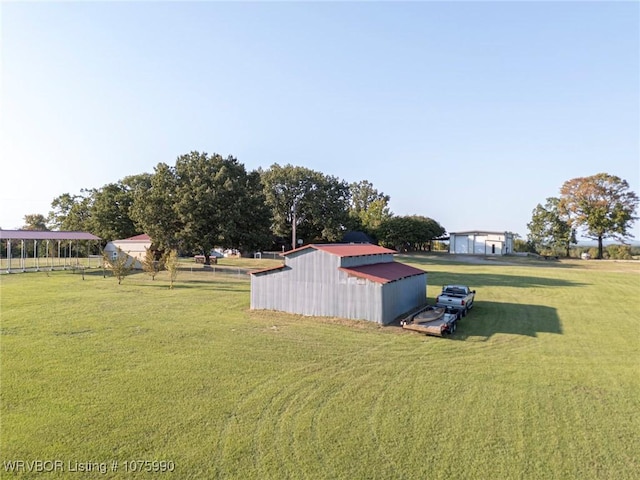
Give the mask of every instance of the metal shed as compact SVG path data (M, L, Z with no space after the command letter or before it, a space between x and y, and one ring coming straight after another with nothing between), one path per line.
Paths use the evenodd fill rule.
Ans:
M383 324L390 323L402 314L426 303L427 274L423 270L394 261L393 255L395 251L371 244L312 244L284 253L284 265L251 272L251 308L282 311L312 316L327 316L367 320Z

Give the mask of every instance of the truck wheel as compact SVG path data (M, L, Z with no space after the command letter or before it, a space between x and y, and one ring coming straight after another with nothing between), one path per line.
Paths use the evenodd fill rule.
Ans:
M466 307L462 309L461 317L462 315L462 317L466 317L467 313L467 311Z

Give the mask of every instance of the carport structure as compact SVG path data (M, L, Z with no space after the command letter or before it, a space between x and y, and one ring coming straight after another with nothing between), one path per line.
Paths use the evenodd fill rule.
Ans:
M38 271L42 268L52 270L56 267L67 268L73 268L79 265L78 247L78 241L99 241L100 238L88 232L72 231L1 230L0 231L0 241L6 241L6 272L32 270ZM27 266L27 261L32 259L27 255L26 242L33 241L33 255L31 265ZM45 253L43 258L38 255L38 242L44 242ZM12 246L16 247L20 244L20 256L13 258L12 253ZM76 248L75 265L71 249L73 240L76 242ZM56 253L55 242L57 242L57 264L54 265L52 253ZM63 249L62 242L70 242ZM15 268L12 261L18 262Z

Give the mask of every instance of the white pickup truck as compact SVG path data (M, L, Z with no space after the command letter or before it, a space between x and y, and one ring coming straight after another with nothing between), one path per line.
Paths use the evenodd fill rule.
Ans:
M462 317L466 316L467 312L473 307L476 290L471 290L468 286L462 285L444 285L441 294L436 298L436 307L448 307L454 309L459 309Z

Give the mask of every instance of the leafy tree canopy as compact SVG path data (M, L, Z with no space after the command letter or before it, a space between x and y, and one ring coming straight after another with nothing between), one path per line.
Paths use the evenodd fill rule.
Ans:
M65 193L54 199L51 204L52 209L49 213L48 220L53 229L57 230L78 231L89 231L89 225L90 211L92 203L91 190L80 189L81 195L73 195Z
M130 210L132 218L144 233L150 236L156 246L161 250L167 250L178 247L179 242L178 237L182 224L175 213L176 183L176 178L172 167L164 163L159 163L154 169L154 173L150 176L148 185L144 188L137 188L133 193L134 200Z
M375 189L372 183L366 180L350 184L349 216L354 221L351 228L355 230L363 230L370 234L375 234L376 231L385 220L391 218L392 214L388 206L390 200L389 196Z
M80 195L63 194L53 200L49 214L48 219L53 228L61 230L68 230L89 231L100 237L104 243L116 239L127 238L142 232L131 216L131 209L136 191L148 189L150 182L150 174L141 174L127 177L115 183L108 184L98 189L81 189Z
M260 176L256 173L247 173L244 166L231 156L224 158L217 154L210 155L194 151L177 158L174 168L160 162L151 177L148 188L141 188L137 191L131 211L133 218L161 249L174 249L178 247L202 253L208 263L210 250L216 246L249 250L262 248L270 242L269 228L271 221L264 199Z
M383 221L377 232L377 236L382 245L401 251L424 250L430 245L431 241L444 235L446 231L439 223L432 219L424 216L412 215L414 216L395 216Z
M616 176L605 173L600 173L589 177L579 177L567 181L561 186L560 193L559 210L569 217L569 221L573 228L581 228L585 236L598 240L598 258L602 258L603 246L603 239L610 238L621 241L633 236L628 232L637 219L636 215L639 199L637 194L629 189L628 182Z
M25 224L22 228L23 230L44 231L49 230L47 226L47 218L40 214L28 214L24 216L24 220Z
M570 244L577 244L575 232L575 229L571 228L568 217L560 211L559 207L560 199L553 197L549 197L546 201L545 205L538 204L532 213L532 218L531 222L527 224L529 230L528 241L538 253L545 251L549 251L553 253L557 250L561 250L569 257Z
M336 241L341 238L348 222L349 187L346 183L333 176L327 175L302 167L287 165L283 167L276 163L267 170L261 172L261 175L266 201L272 212L272 230L277 235L288 237L293 235L294 226L297 238L301 238L308 242L317 241Z

